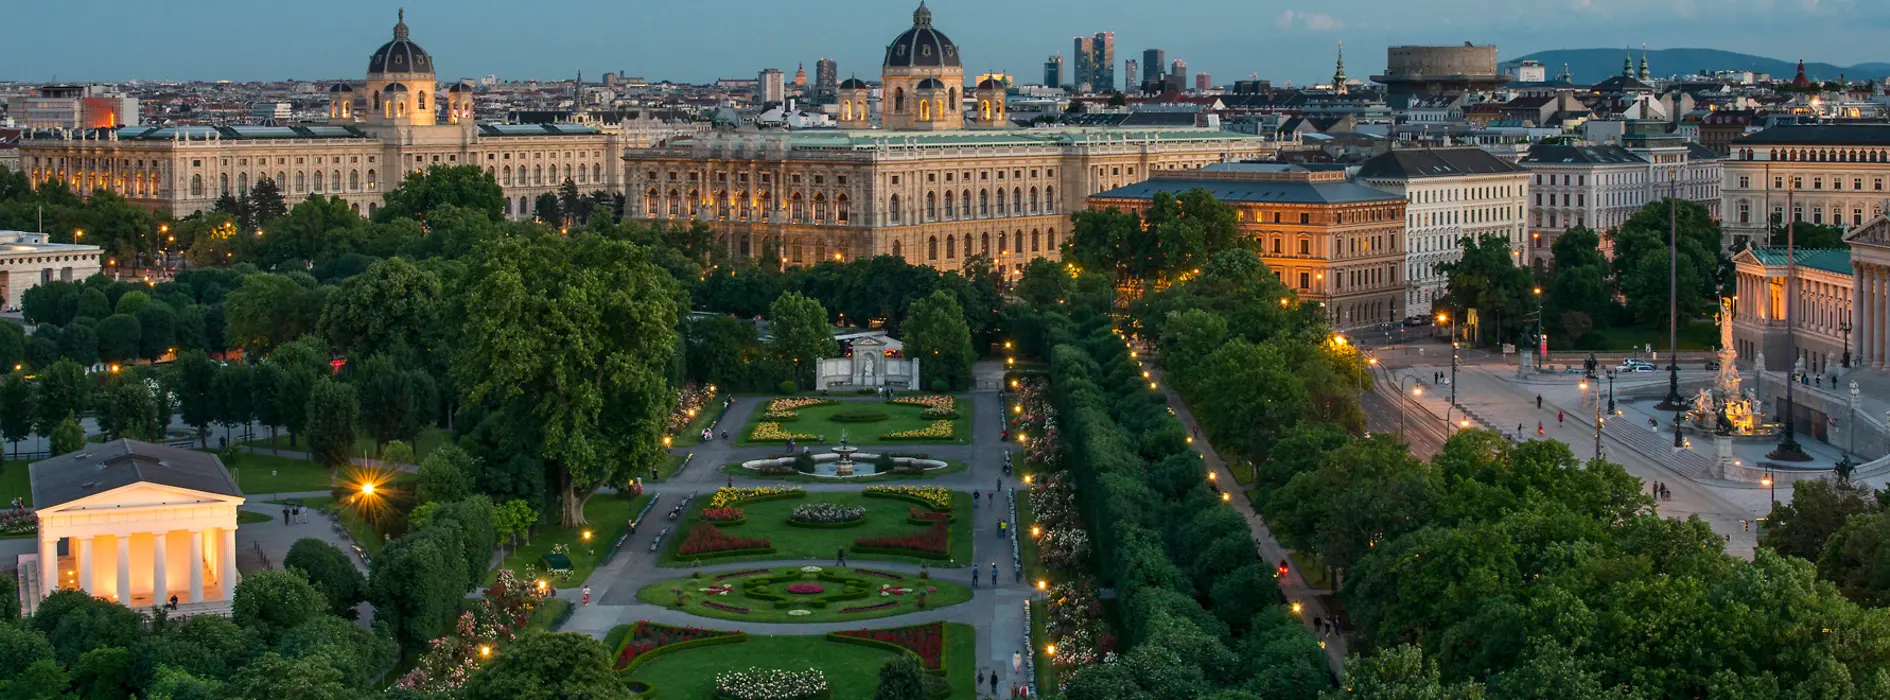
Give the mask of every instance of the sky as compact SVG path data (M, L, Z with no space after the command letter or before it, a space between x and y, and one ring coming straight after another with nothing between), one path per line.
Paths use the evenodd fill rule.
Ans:
M14 0L6 10L7 40L0 43L0 80L43 81L360 79L369 55L390 37L397 7L405 6L413 39L433 55L441 80L496 75L503 79L565 79L580 71L593 82L605 72L700 83L719 78L751 78L764 67L791 73L803 63L811 75L817 58L835 58L843 76L876 77L886 43L910 25L913 0L823 0L811 3L770 0L328 0L318 3L277 3L248 0L92 0L83 10L56 0ZM1251 75L1298 85L1330 78L1337 43L1345 42L1347 74L1360 80L1383 69L1386 45L1496 43L1504 60L1540 50L1629 46L1711 48L1841 65L1890 60L1879 40L1890 27L1890 2L1878 0L928 0L935 26L959 44L967 73L1007 72L1023 83L1040 82L1046 56L1070 53L1072 36L1115 31L1118 63L1156 46L1222 85Z

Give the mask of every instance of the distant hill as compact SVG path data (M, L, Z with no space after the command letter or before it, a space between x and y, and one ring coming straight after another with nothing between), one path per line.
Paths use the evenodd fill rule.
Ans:
M1706 73L1717 70L1745 70L1768 73L1775 79L1790 79L1796 73L1796 60L1787 61L1734 52L1711 49L1680 48L1647 51L1651 74L1662 77L1679 74ZM1591 84L1619 74L1625 53L1622 48L1607 49L1581 49L1541 51L1504 62L1500 65L1506 69L1526 59L1533 59L1544 65L1551 80L1567 64L1574 83ZM1848 80L1882 79L1890 75L1890 63L1874 62L1847 67L1807 62L1806 74L1814 80L1836 80L1841 73ZM1638 48L1633 51L1634 66L1638 69L1641 53Z

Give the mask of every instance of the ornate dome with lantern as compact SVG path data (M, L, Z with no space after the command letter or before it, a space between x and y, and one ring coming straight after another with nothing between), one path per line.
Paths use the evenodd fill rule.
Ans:
M889 129L924 130L947 130L964 128L963 103L965 80L959 48L942 32L933 27L931 12L922 1L913 14L913 25L899 35L888 45L882 70L881 105L881 127Z

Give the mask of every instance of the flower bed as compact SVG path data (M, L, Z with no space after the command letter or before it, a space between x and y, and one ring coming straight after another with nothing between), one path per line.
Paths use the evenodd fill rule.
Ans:
M752 612L749 608L728 605L712 601L705 600L701 602L702 606L724 611L744 614Z
M867 640L896 647L916 654L927 670L935 673L944 671L945 630L943 621L889 629L871 629L851 630L828 633L828 638L835 641Z
M930 419L953 419L958 415L955 409L955 399L949 396L935 395L926 396L901 397L893 399L888 403L907 405L915 405L923 407L922 417Z
M825 592L825 587L819 584L813 583L796 583L787 585L785 588L789 593L800 595L815 595Z
M889 419L889 415L883 411L871 409L855 409L833 413L828 416L828 420L838 423L866 423L881 422Z
M779 422L788 422L798 420L799 416L798 412L792 411L766 411L760 415L763 420Z
M802 498L806 493L799 487L789 486L783 487L734 488L719 488L711 497L706 509L734 507L743 504L756 501L786 498Z
M796 411L803 408L837 403L836 400L824 398L807 397L775 398L767 406L767 411Z
M854 568L853 573L861 575L877 577L892 580L903 580L907 577L895 573L866 569Z
M738 524L745 522L745 513L741 508L731 507L707 508L701 511L700 517L706 521L723 525Z
M955 427L952 420L937 420L925 428L890 432L881 435L881 439L890 440L950 440L955 438ZM761 433L759 425L755 433Z
M770 569L753 569L741 571L730 572L714 576L713 579L718 581L733 578L745 577L760 574L769 573Z
M677 627L640 620L625 638L617 653L615 669L626 670L668 651L670 647L677 649L704 645L745 641L746 635L742 633L702 629L691 627ZM657 649L667 649L659 653Z
M789 523L796 525L812 525L823 526L864 524L866 512L864 507L839 505L830 503L809 503L796 506L789 515Z
M910 508L908 522L921 525L929 525L935 522L950 522L954 519L950 512L927 511L916 508Z
M825 697L829 689L825 676L820 670L811 668L803 672L772 669L750 668L744 671L716 674L716 696L730 700L806 700Z
M894 498L916 502L936 511L951 511L953 507L953 492L943 487L931 486L890 486L870 485L863 488L862 495L870 497Z
M699 523L689 531L678 548L678 554L685 556L712 556L730 554L771 553L773 549L771 542L763 538L736 537L728 534L709 523Z
M817 439L817 435L809 433L794 433L784 430L778 421L765 421L757 424L749 436L749 441L764 442L785 442L791 440L812 440Z
M713 397L713 393L693 383L685 385L679 393L676 405L666 424L666 432L673 435L683 432Z
M850 613L867 612L895 607L901 604L897 601L889 601L870 605L846 608L842 608L839 612L846 613Z
M949 528L944 522L935 522L932 526L921 533L902 535L855 539L853 551L864 553L882 553L913 556L932 559L944 559L949 557Z
M38 528L38 521L36 513L29 509L12 510L0 511L0 533L9 536L27 535L36 532Z

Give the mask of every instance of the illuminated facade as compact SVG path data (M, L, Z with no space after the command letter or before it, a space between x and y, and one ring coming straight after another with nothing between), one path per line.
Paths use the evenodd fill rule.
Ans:
M361 214L370 214L382 203L382 194L408 174L436 166L477 165L491 173L506 195L506 215L529 219L534 201L540 194L555 193L567 178L584 191L623 192L620 160L623 137L594 127L565 124L480 124L473 120L472 92L459 83L440 91L432 57L411 40L404 20L395 26L392 39L373 54L361 84L339 84L329 89L329 123L268 127L238 126L149 127L31 132L20 140L21 166L36 184L55 179L82 194L105 188L151 210L179 217L210 210L221 195L241 196L262 179L273 180L291 204L312 195L340 197Z

